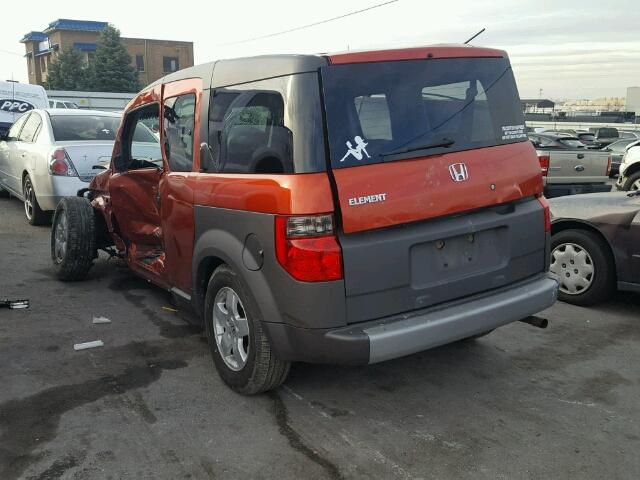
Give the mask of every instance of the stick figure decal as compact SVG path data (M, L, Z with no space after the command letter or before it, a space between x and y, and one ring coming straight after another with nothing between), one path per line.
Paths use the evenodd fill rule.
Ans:
M348 147L348 151L340 161L341 162L345 161L349 155L353 155L359 161L363 159L363 153L368 157L366 158L371 158L366 149L368 145L360 136L355 136L354 140L356 147L354 148L350 140L346 142L346 146Z

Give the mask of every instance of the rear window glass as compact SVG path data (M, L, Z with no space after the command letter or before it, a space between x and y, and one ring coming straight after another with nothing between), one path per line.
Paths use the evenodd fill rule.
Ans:
M115 136L120 123L120 117L84 115L51 115L51 124L55 141L85 141L108 140L115 140Z
M584 141L591 142L595 140L595 135L593 134L579 134L578 137L581 141Z
M571 148L584 148L584 144L581 142L576 138L559 138L557 141L566 147Z
M619 137L617 129L613 128L602 128L598 130L598 137L605 138L615 138Z
M329 66L321 69L323 84L331 160L334 168L384 162L455 151L526 141L525 126L515 83L508 60L500 58L419 60Z

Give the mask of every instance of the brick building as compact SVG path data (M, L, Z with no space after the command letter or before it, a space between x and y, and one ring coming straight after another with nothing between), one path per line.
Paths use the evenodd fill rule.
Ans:
M46 81L50 63L55 60L61 51L70 48L75 48L83 54L85 61L89 62L94 54L100 33L108 24L107 22L71 20L67 19L59 19L51 23L43 32L35 31L27 33L20 41L25 44L29 83L41 85ZM146 85L167 74L180 69L193 66L194 62L193 51L193 42L129 38L121 37L122 42L132 58L132 63L137 69L141 85Z

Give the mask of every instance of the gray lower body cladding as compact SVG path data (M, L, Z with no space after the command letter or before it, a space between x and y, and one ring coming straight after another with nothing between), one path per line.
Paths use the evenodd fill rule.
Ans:
M302 329L283 324L266 323L265 326L279 355L286 360L338 364L363 364L374 363L404 356L475 335L527 317L548 308L556 301L558 283L550 274L544 273L509 286L428 309L392 316L339 329Z

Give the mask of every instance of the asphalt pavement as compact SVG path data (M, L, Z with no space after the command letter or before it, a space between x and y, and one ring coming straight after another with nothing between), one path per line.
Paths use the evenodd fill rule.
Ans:
M202 332L165 307L171 305L168 294L131 274L121 261L101 257L84 283L60 283L50 269L50 228L28 226L18 200L0 199L0 298L30 298L31 308L24 310L0 310L0 479L321 479L434 479L640 479L640 295L620 294L606 304L589 309L559 303L541 314L551 323L544 331L519 322L502 328L479 340L454 344L366 368L297 364L283 387L269 394L246 398L232 392L217 377ZM102 339L104 347L74 352L73 344ZM112 323L92 325L93 316L108 317Z

